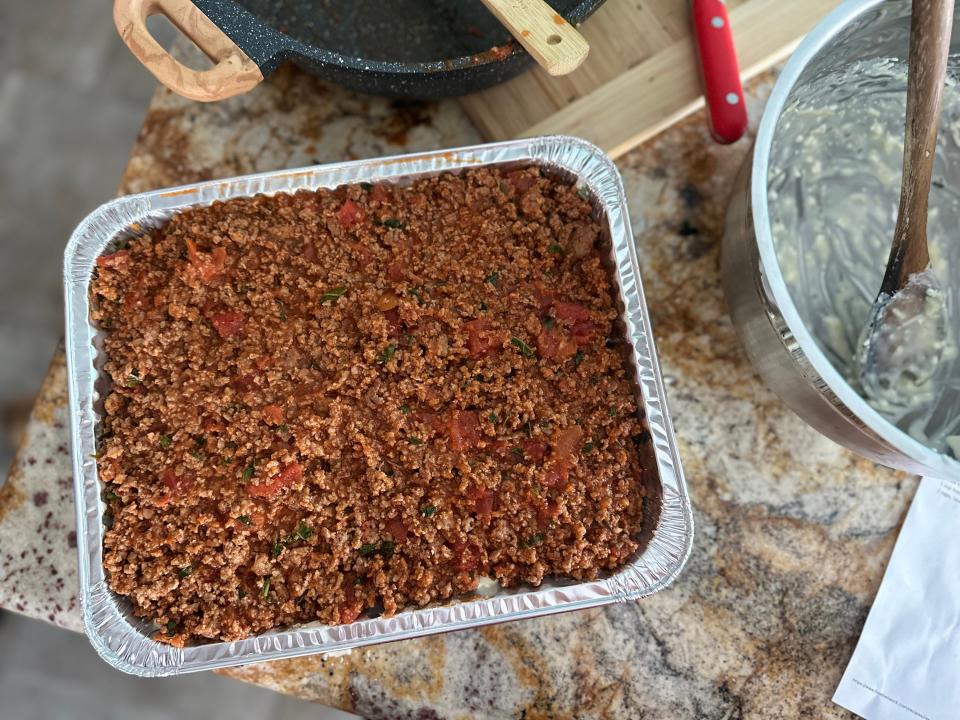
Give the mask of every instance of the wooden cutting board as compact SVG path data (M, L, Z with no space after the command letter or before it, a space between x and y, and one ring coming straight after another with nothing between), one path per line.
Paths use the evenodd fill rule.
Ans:
M462 106L485 138L492 141L541 134L572 134L588 139L613 156L622 154L702 106L700 79L689 16L689 3L684 0L608 0L580 29L591 45L590 55L581 67L567 76L550 77L540 67L499 86L461 98ZM804 35L826 14L840 4L840 0L727 0L742 74L745 80L786 58Z

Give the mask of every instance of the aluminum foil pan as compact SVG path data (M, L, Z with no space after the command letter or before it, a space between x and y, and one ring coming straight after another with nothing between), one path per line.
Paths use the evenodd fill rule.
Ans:
M354 647L637 599L669 586L685 564L692 546L693 520L654 345L622 183L614 164L599 149L577 137L543 137L420 154L358 161L252 175L117 198L94 211L75 230L66 249L64 267L67 360L77 524L81 605L86 632L98 653L113 667L140 676L163 676L317 653L341 652ZM389 617L362 619L347 625L327 626L315 623L275 630L239 641L211 643L178 648L152 640L155 626L133 616L128 601L109 590L102 563L105 504L101 501L96 460L96 432L105 382L100 331L89 322L88 290L97 258L122 238L143 235L181 209L232 198L378 181L401 183L414 178L483 165L540 164L588 189L596 212L611 240L610 270L619 289L622 329L650 439L643 449L646 466L657 470L643 473L647 487L646 522L640 548L624 569L592 583L551 579L538 588L503 589L491 582L476 594L445 605L406 610Z

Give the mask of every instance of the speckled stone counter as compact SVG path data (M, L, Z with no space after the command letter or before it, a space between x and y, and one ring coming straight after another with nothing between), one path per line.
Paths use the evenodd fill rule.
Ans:
M732 178L747 151L747 140L725 148L711 143L699 114L621 159L649 304L697 522L696 544L687 569L675 585L645 601L362 649L340 658L315 657L237 668L225 674L374 718L643 718L647 720L851 717L829 701L860 631L917 479L880 468L845 451L807 427L761 384L740 348L725 307L718 272L720 226ZM213 106L192 105L161 90L155 96L120 189L127 192L249 172L476 142L477 135L455 103L401 105L353 95L285 69L251 95ZM63 358L57 353L7 484L0 491L0 605L78 630L71 480L68 458ZM749 87L752 116L756 119L773 79L765 75Z

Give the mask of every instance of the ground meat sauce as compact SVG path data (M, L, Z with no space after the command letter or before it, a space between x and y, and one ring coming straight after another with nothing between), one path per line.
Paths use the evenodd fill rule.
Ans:
M638 547L644 491L637 442L644 434L614 325L617 313L599 231L589 204L574 187L531 167L518 170L481 169L420 180L407 187L363 184L322 191L233 200L179 213L160 229L99 260L92 288L93 318L106 332L105 349L112 388L106 397L97 462L110 515L103 560L112 590L129 598L137 615L159 624L158 639L178 645L202 639L232 640L297 622L349 623L365 612L387 614L471 592L486 575L504 585L539 584L548 574L587 580L623 564Z

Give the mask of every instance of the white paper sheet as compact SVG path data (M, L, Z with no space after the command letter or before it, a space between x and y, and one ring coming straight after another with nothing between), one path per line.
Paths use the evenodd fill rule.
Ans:
M855 651L833 699L838 704L870 720L954 720L960 717L960 481L927 479L922 480L899 537L887 570Z

